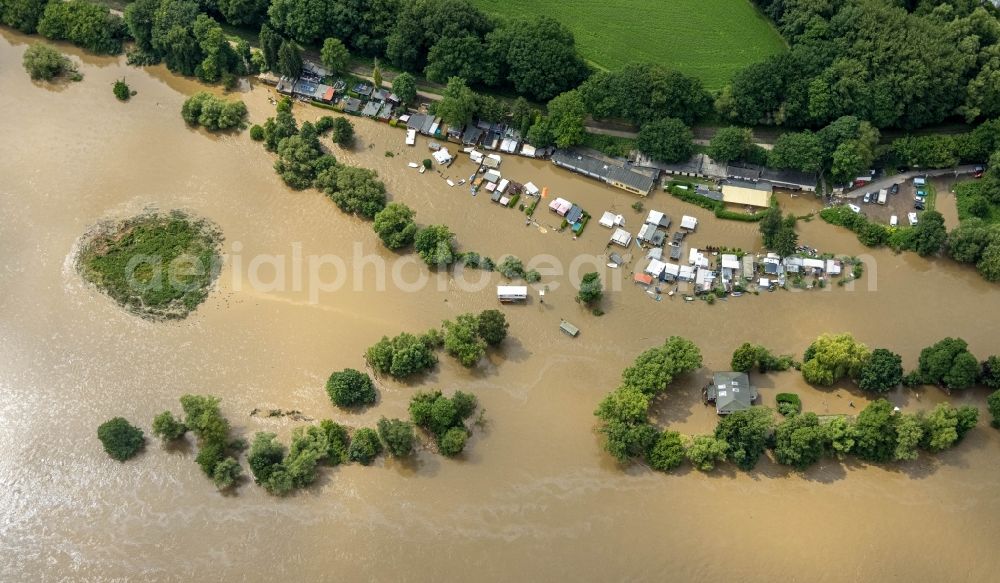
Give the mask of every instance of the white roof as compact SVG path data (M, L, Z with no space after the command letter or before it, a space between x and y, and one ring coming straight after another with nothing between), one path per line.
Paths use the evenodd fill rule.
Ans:
M527 286L497 286L497 296L526 296L528 290Z
M690 216L684 215L681 221L681 228L692 230L697 227L698 220L695 218Z
M695 248L691 248L689 252L689 263L698 267L707 267L709 262L707 258L700 252Z
M614 233L612 236L611 241L622 246L627 246L631 241L632 236L629 232L619 228Z
M659 247L654 247L649 250L646 257L648 259L653 259L662 260L663 252L663 248Z
M722 254L721 257L721 264L723 268L732 269L740 269L740 263L737 258L736 254Z
M528 144L524 144L522 147L521 152L522 155L530 157L536 157L536 148Z
M487 157L492 159L499 163L500 162L502 161L501 156L494 154L490 153L492 154L487 154Z
M469 152L470 159L474 162L478 163L482 162L483 158L483 153L473 150Z
M536 195L541 191L538 187L531 182L527 182L524 186L525 191L530 195Z
M497 186L497 190L501 192L502 192L506 189L509 184L509 180L507 179L502 179Z
M825 264L823 260L808 258L804 258L802 263L803 267L825 269Z
M668 274L672 275L676 277L679 274L681 267L680 265L671 263L664 263L664 272Z
M651 240L654 235L656 231L657 227L656 225L647 223L642 226L638 234L638 239L645 241Z
M599 224L608 228L612 228L616 224L616 215L611 212L604 212L599 221Z
M759 283L760 287L770 287L770 280L767 278L760 278Z
M664 271L665 267L665 263L659 260L653 259L645 269L645 273L657 277Z
M707 285L712 283L715 278L715 274L710 270L706 268L699 268L696 273L696 284L703 285Z
M690 280L694 279L694 267L687 265L679 265L679 273L678 275L679 279Z
M447 148L441 148L434 152L431 156L440 164L444 164L452 160L452 156L449 152Z
M664 214L661 212L653 210L650 210L645 222L649 224L655 225L659 225L661 220L664 218Z
M838 275L841 271L841 267L840 263L831 259L826 261L826 270L828 274L833 275Z

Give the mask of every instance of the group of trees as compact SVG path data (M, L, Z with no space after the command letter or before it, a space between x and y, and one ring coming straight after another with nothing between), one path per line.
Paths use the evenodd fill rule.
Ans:
M184 416L183 420L176 418L171 411L164 411L154 418L152 428L154 434L166 443L174 442L182 438L190 430L197 438L198 452L196 461L206 475L213 480L217 488L221 490L235 486L242 474L242 469L236 457L239 451L245 447L245 441L230 439L230 424L222 414L219 407L220 400L214 396L193 395L189 394L181 397L180 401Z
M981 369L980 364L973 354L969 351L967 343L963 339L947 337L931 346L925 348L921 351L917 369L909 374L905 380L908 385L925 384L933 384L955 390L968 388L977 382L980 376Z
M348 461L351 440L347 428L329 420L323 420L317 425L296 428L292 434L290 445L287 451L277 438L276 434L269 432L256 432L250 447L247 460L256 483L274 495L285 495L296 489L307 486L315 481L319 464L334 466Z
M946 243L949 256L957 261L975 265L979 273L989 281L1000 281L1000 224L995 223L991 224L978 217L973 217L964 220L948 234Z
M202 11L202 6L193 0L137 0L127 6L124 13L124 20L136 44L137 52L130 55L130 62L148 64L163 61L170 70L188 76L196 76L204 82L213 83L221 80L229 86L235 83L236 77L248 74L254 65L249 44L244 39L232 45L217 21Z
M691 341L673 335L662 346L649 349L638 356L632 365L623 371L621 385L602 400L595 412L601 423L600 432L604 437L604 449L622 463L637 458L644 458L649 461L659 442L663 441L655 454L659 465L667 467L676 456L676 445L674 437L658 430L649 420L648 413L651 399L664 392L675 378L701 367L702 360L700 351Z
M458 315L454 321L446 320L443 324L444 333L443 338L443 346L446 352L457 358L463 366L472 367L485 355L487 347L500 345L507 336L508 324L503 313L498 310L490 309L482 312L478 315L468 313Z
M871 123L855 115L845 115L832 121L817 131L786 132L779 136L772 149L766 155L766 162L771 167L797 170L805 172L828 172L836 183L847 183L869 169L876 158L876 148L881 134Z
M98 54L120 54L123 41L129 34L124 21L120 16L111 13L106 5L92 3L85 0L48 1L37 25L37 32L41 35L54 40L65 40Z
M181 112L184 121L193 126L201 126L211 131L220 131L243 127L248 112L245 104L239 100L231 101L219 98L207 92L200 92L184 101Z
M435 329L433 334L426 334L420 337L404 332L391 339L385 336L374 345L368 348L365 354L366 361L378 374L388 374L396 378L404 378L424 371L434 367L439 362L434 351L439 342L438 334Z
M434 436L439 452L448 457L459 455L464 449L469 435L469 431L464 422L473 414L477 406L477 400L474 395L457 390L451 398L445 397L439 390L429 392L419 391L411 398L409 409L412 422Z
M786 217L782 218L780 207L774 204L765 211L758 225L764 246L772 250L783 257L787 257L795 253L798 245L798 235L795 228L798 219L790 212Z
M798 365L790 355L774 356L765 346L745 342L734 351L731 360L731 370L742 372L749 372L756 367L760 373L765 373L771 371L784 371Z
M855 232L860 242L871 247L887 245L898 251L910 250L924 256L936 255L948 239L948 233L944 225L943 215L933 209L921 212L919 224L911 227L891 227L882 223L870 221L862 214L854 212L845 206L826 207L819 213L821 218L829 223L845 227Z
M1000 113L1000 91L994 81L1000 52L1000 27L995 16L976 2L940 3L934 8L911 12L897 3L859 1L827 3L754 0L774 20L792 49L740 70L717 98L716 107L722 115L745 125L772 124L794 127L821 127L843 115L853 115L871 122L876 127L914 128L940 122L950 116L962 113L968 120Z

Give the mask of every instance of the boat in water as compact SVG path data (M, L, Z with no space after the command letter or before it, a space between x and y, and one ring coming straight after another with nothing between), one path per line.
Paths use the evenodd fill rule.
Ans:
M411 162L407 165L411 168L418 168L419 166L420 165L414 162Z
M419 172L421 174L422 174L426 171L426 167L425 166L421 166Z
M455 186L455 184L451 179L447 179L446 182L450 188Z

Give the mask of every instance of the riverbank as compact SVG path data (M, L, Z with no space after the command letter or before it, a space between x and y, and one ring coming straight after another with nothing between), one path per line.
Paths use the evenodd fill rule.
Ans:
M660 475L638 467L625 473L601 451L592 410L636 355L674 333L693 339L703 350L704 366L670 392L655 411L658 422L687 434L708 433L717 421L714 408L702 405L700 390L709 371L727 367L733 350L745 340L766 345L776 353L794 353L822 332L848 330L870 346L892 346L912 369L920 350L945 335L962 336L976 355L996 353L996 333L982 322L1000 307L995 288L956 264L861 247L853 234L816 221L798 223L801 242L865 257L876 288L773 294L701 308L654 301L630 285L606 295L599 319L574 302L568 274L550 276L546 302L502 308L510 323L510 344L472 371L448 359L420 385L383 381L378 408L357 413L337 412L322 388L330 370L363 367L362 348L401 331L420 332L458 314L496 307L494 292L468 293L435 273L419 290L379 284L371 263L359 263L358 286L320 294L317 302L293 285L295 253L371 257L392 263L401 257L384 249L368 223L346 216L319 191L291 192L271 168L275 158L246 135L216 135L187 127L178 113L184 98L205 88L155 67L143 70L60 46L81 64L85 79L59 92L31 84L18 63L29 38L3 31L0 40L0 125L14 138L0 143L0 206L6 269L0 272L0 382L8 397L0 406L0 471L9 545L0 551L2 579L13 581L66 578L195 579L210 571L225 579L254 576L318 581L335 571L348 581L392 578L501 581L516 578L657 580L666 572L680 579L770 581L793 572L820 581L891 578L984 581L1000 567L990 545L1000 534L1000 504L989 485L1000 479L994 456L1000 437L983 423L957 448L905 468L825 461L801 475L763 460L753 474L730 471ZM373 426L380 416L405 418L412 393L430 387L475 393L491 422L471 437L463 459L454 462L421 450L410 464L390 460L326 471L313 488L281 501L253 487L232 498L218 493L200 472L190 445L169 451L151 443L141 457L122 465L107 458L92 430L109 417L149 420L186 392L216 394L237 435L274 430L286 444L298 420L247 414L255 408L290 410L355 426ZM153 202L161 208L185 208L213 221L227 234L218 289L187 320L158 324L131 317L81 281L67 258L77 236L101 218L132 216ZM464 246L496 258L508 252L527 260L540 250L555 257L600 256L608 232L590 225L579 239L553 232L547 209L536 217L546 231L524 227L524 217L405 166L403 134L383 124L358 124L358 146L335 154L342 162L378 170L393 199L412 205L421 224L447 223ZM634 196L540 162L511 157L503 167L590 209L608 208L638 222L645 217L630 209ZM717 221L708 212L655 191L645 206L701 219L692 244L722 242L752 250L759 244L756 225ZM779 392L799 392L805 410L839 415L868 402L845 386L802 391L800 374L771 374L757 382L765 405ZM945 399L935 388L888 394L904 410L926 410ZM266 90L254 86L242 94L254 123L274 114ZM722 531L740 540L769 542L734 546L724 562L710 544ZM285 271L260 260L256 271L271 287L250 286L250 262L266 256L286 257ZM117 102L109 87L122 76L139 93L126 106ZM801 196L780 203L799 216L818 210L816 201ZM429 272L416 260L398 267L408 283ZM443 544L462 555L461 563L434 559ZM562 317L582 328L576 339L558 331ZM982 393L957 394L953 403L982 404ZM452 166L455 177L469 177L467 159ZM328 112L295 106L300 120ZM938 532L932 553L925 532Z

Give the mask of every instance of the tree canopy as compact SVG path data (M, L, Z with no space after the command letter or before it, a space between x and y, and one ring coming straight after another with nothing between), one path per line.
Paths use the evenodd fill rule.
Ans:
M138 453L142 448L145 442L142 430L132 425L125 419L121 417L115 417L100 425L97 431L97 435L102 444L105 451L112 458L119 461L125 461Z
M670 336L662 346L649 349L640 354L635 360L633 364L624 370L622 376L622 387L633 388L651 396L663 392L675 378L700 367L702 363L701 353L697 346L689 340L678 336Z
M332 373L326 384L326 390L332 402L339 407L358 407L375 403L377 395L372 379L366 374L354 369L344 369L344 370Z
M870 352L864 344L857 342L850 333L841 334L823 334L814 341L805 352L803 364L801 368L804 379L809 383L824 386L829 386L842 379L848 377L854 380L859 375L863 366L868 359Z
M412 244L418 229L414 221L415 212L403 203L391 202L375 215L374 222L374 230L388 249L399 249Z
M728 459L742 469L749 470L755 466L759 458L763 454L774 427L773 415L770 409L757 406L734 412L721 418L715 430L715 438L724 441L728 444L727 455Z
M681 120L674 118L663 118L663 119L647 123L641 127L636 144L639 150L656 160L668 163L682 162L688 160L694 152L693 133Z
M863 390L876 393L884 393L900 385L903 379L902 357L886 348L876 348L871 353L861 368L859 380L859 387Z
M976 381L979 375L979 364L976 358L969 352L967 343L963 339L947 337L929 347L924 348L921 352L917 372L922 382L945 386L951 389L963 389L972 386Z

